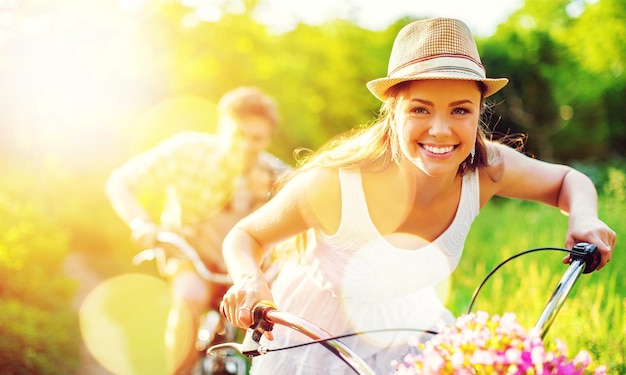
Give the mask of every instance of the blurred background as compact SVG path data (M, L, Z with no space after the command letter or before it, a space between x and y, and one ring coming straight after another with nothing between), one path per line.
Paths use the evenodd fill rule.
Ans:
M133 267L129 260L137 250L131 243L128 230L110 208L103 191L104 181L113 168L167 136L183 130L214 130L215 101L226 91L240 85L259 85L277 100L282 120L270 151L292 165L295 147L315 148L338 133L371 121L381 105L366 89L365 82L385 75L390 49L397 31L411 20L435 16L461 17L474 32L488 76L510 78L510 84L493 98L496 105L490 126L499 134L526 134L526 152L540 159L571 164L591 176L606 203L601 207L603 218L620 234L625 229L618 211L626 208L626 37L626 2L620 0L403 1L171 0L0 0L0 349L0 374L157 374L160 348L145 349L159 338L159 330L112 333L116 314L158 327L162 322L168 301L161 284L141 276L153 274L151 267ZM536 215L535 208L522 205L505 208L519 218L504 222L482 215L487 227L499 225L504 238L478 233L468 242L468 258L479 243L500 247L507 241L512 252L523 250L522 246L562 246L567 219L555 217L529 228L539 233L556 224L556 234L547 238L519 231L523 214ZM597 320L606 334L589 338L580 346L610 342L611 351L599 349L594 353L624 374L624 282L608 269L596 285L606 285L615 311ZM102 285L132 273L135 281L117 282L127 294L119 295ZM458 277L457 282L476 287L481 278ZM153 305L131 305L138 295L152 299ZM510 240L512 236L530 238L543 243ZM606 326L618 324L615 338ZM112 299L125 302L121 307L108 302ZM466 293L451 299L468 300Z

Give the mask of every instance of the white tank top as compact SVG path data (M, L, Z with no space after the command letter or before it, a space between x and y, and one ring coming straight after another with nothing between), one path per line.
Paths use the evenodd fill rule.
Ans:
M435 286L448 278L458 264L470 226L479 211L479 184L477 172L467 174L463 179L461 194L456 214L451 224L435 241L418 249L402 249L394 246L378 232L369 215L360 172L339 170L342 200L341 219L338 231L330 236L317 231L315 240L307 251L302 262L285 267L274 283L272 292L279 309L299 315L336 335L384 329L418 328L429 329L441 322L449 324L455 319L441 301L435 290ZM256 373L290 374L343 373L347 368L318 344L301 349L271 354L256 363L255 368L264 370ZM342 339L348 346L364 358L381 374L391 373L390 360L401 360L408 349L406 341L417 334L411 331L391 331L383 333L373 333ZM301 335L276 327L275 340L270 345L278 347L304 341Z

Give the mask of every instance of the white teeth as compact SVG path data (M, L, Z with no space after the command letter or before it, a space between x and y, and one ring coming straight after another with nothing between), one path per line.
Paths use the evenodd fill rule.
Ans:
M436 147L427 145L423 145L423 148L430 152L437 154L442 154L450 152L454 149L454 146L440 147Z

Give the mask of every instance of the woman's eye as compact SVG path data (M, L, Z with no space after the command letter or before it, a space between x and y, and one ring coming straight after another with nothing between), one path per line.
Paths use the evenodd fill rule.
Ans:
M452 114L458 115L462 115L465 114L470 113L470 111L464 108L455 108L454 110L453 108Z
M422 107L416 107L411 110L412 113L419 114L427 114L428 112L426 108Z

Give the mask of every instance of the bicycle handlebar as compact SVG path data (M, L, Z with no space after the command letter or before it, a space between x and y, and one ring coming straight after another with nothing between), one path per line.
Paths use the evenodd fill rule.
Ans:
M337 356L359 375L373 375L374 371L357 355L348 348L338 339L333 337L327 332L307 320L287 312L277 310L271 302L261 301L252 310L253 323L247 331L242 344L236 343L225 343L213 346L207 350L207 354L212 354L224 348L234 348L247 357L252 357L268 353L269 349L260 344L260 340L264 333L272 331L274 324L282 325L300 332L317 341ZM570 253L570 264L565 272L537 322L535 327L540 329L542 338L544 337L578 278L581 274L594 272L600 262L600 254L595 245L582 242L576 244Z
M600 263L600 254L595 245L582 242L576 244L573 248L570 257L570 264L558 284L534 327L540 329L541 337L544 338L547 332L578 278L582 274L592 273Z
M158 244L172 246L181 252L185 257L191 261L194 268L201 277L206 280L214 283L226 285L231 285L233 280L226 274L214 273L208 269L194 248L181 236L173 232L164 231L157 234L157 240ZM165 256L165 251L158 246L152 249L147 249L142 251L133 257L132 261L135 266L147 260L155 260L162 263Z
M207 350L207 354L211 354L225 348L234 348L247 357L252 357L268 353L267 348L260 344L260 340L264 333L272 330L275 324L285 326L300 332L314 340L319 340L319 343L334 354L350 367L356 374L363 375L375 375L375 373L364 361L349 348L338 339L332 338L331 334L305 319L287 312L277 310L275 305L267 301L261 301L255 305L252 311L253 323L247 331L242 344L234 343L225 343L213 346Z

